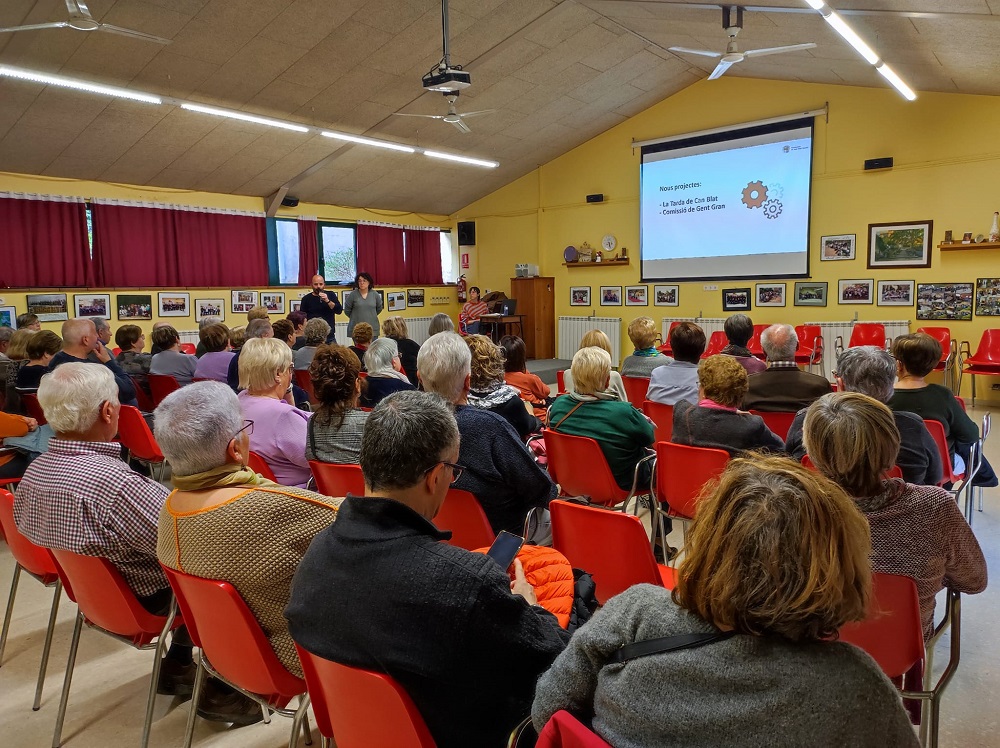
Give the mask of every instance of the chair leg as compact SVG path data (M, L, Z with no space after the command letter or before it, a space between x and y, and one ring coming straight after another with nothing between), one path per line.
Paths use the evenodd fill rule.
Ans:
M299 696L299 701L298 706L294 715L289 742L289 748L296 748L299 733L302 732L306 739L304 744L312 745L311 731L309 726L308 715L309 697L307 693Z
M162 666L162 661L165 653L167 637L172 627L176 612L176 601L172 599L169 613L160 632L154 652L154 662L151 674L151 678L147 700L146 711L141 742L141 748L148 748L151 727L160 671Z
M184 748L191 748L193 738L193 734L197 717L197 710L204 684L206 671L199 659L196 671L196 675L190 705L190 709L186 726Z
M83 614L78 609L68 657L66 669L52 744L53 748L60 748L63 727L71 684L80 637L84 620Z
M3 655L10 625L11 621L13 608L21 570L22 567L16 563L12 580L2 631L0 631L0 665L2 667Z
M60 599L61 599L62 585L61 580L57 580L54 590L53 601L51 607L49 620L43 649L35 695L32 708L35 712L40 708L40 704L47 667Z

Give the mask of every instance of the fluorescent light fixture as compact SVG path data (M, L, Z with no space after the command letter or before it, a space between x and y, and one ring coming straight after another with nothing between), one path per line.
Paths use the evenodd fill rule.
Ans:
M869 64L876 65L879 61L879 57L836 12L832 12L822 17L857 51L864 57Z
M249 122L279 128L302 133L309 133L309 128L304 126L230 110L222 109L194 104L182 103L181 108L187 110Z
M424 155L434 158L447 160L490 168L495 168L499 166L498 162L479 159L455 155L431 150L423 150Z
M161 104L162 100L158 97L121 88L102 85L60 76L50 75L4 65L0 65L0 75L13 78L72 89L152 104Z
M888 65L883 62L876 67L877 71L903 96L908 100L912 101L916 99L916 95Z
M807 4L811 7L816 10L822 10L825 4L823 0L806 0Z
M416 149L412 147L386 141L374 139L341 133L324 131L320 134L327 137L350 142L393 150L408 153L415 153Z

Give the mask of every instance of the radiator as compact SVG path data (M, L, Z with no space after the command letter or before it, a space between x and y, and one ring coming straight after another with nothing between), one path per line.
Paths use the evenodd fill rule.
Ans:
M824 344L824 370L832 380L833 376L832 372L836 369L836 348L835 344L838 336L842 338L844 347L848 346L852 330L856 321L875 324L881 324L885 327L886 338L888 342L898 336L908 334L910 330L910 320L860 320L850 321L832 321L817 322L807 322L806 324L819 325L822 331Z
M197 346L200 341L198 330L179 330L178 335L182 343L191 343Z
M661 322L661 335L662 343L668 342L669 338L669 329L672 323L676 322L685 321L693 322L699 325L705 333L707 339L714 332L723 330L726 318L707 318L685 317L664 317Z
M595 329L599 329L606 333L610 341L612 350L612 361L616 367L621 360L621 318L613 317L579 317L559 316L558 321L558 344L557 353L559 359L571 359L579 348L580 342L586 332Z

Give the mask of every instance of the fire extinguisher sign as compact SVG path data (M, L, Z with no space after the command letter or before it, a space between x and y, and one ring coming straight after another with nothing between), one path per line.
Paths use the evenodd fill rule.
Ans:
M461 269L469 269L469 253L461 253Z

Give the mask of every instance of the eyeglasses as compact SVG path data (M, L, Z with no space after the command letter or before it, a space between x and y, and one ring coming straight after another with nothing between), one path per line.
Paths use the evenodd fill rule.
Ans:
M465 467L460 465L442 461L443 462L436 463L424 471L424 476L435 469L440 465L444 465L447 467L451 468L453 476L451 482L452 485L459 480L465 469Z
M254 420L245 420L242 428L235 433L231 440L231 441L237 439L241 433L246 432L248 436L253 434Z

